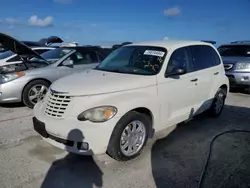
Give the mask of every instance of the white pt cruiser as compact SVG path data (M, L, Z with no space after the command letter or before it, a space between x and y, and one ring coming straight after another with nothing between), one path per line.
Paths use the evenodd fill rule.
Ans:
M153 137L154 133L184 121L202 112L206 111L215 116L219 116L222 112L229 85L220 56L215 47L208 43L196 41L162 41L155 42L132 44L124 46L114 51L94 69L61 78L52 84L50 90L42 101L38 102L34 109L34 116L33 120L34 128L46 141L55 146L73 153L89 155L106 153L117 160L129 160L139 155L148 139Z

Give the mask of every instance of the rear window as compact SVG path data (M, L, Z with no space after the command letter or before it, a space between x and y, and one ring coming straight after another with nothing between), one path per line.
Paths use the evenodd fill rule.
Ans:
M221 56L238 57L250 57L250 45L223 45L218 48L218 50Z

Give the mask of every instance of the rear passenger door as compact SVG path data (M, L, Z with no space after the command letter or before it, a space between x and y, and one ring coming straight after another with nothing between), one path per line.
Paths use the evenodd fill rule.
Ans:
M209 107L211 103L211 89L213 89L216 82L220 73L219 67L218 66L221 62L219 57L215 50L210 46L206 45L195 45L189 47L192 58L191 71L195 74L196 78L196 83L198 87L197 99L196 110L202 111Z

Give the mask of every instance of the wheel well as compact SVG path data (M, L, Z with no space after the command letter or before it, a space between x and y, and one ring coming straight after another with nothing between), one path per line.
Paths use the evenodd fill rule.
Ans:
M228 89L227 84L226 86L225 84L220 87L220 88L226 91L227 93Z
M150 119L152 123L151 122L151 126L149 130L150 130L149 137L152 138L154 134L154 128L153 124L154 126L154 121L152 112L148 109L144 107L138 107L140 108L136 108L130 111L133 111L143 114L147 115Z
M42 78L38 78L31 80L23 87L22 92L22 100L23 98L23 92L26 86L30 83L37 80L42 80L48 82L51 86L51 82L49 80Z

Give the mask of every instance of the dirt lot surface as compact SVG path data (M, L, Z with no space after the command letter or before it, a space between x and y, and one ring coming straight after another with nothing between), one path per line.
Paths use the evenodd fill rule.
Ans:
M71 155L44 142L33 130L31 120L32 114L32 110L25 107L17 107L6 106L0 107L0 187L3 188L71 188L90 188L94 187L117 188L133 187L138 188L152 188L156 187L171 188L196 187L210 142L213 137L220 132L231 129L246 129L250 130L250 95L247 95L234 93L229 95L223 113L220 118L215 119L202 115L187 123L170 128L157 135L162 138L156 141L150 140L141 156L133 161L122 163L114 161L105 155L93 157L79 156ZM224 135L219 138L214 145L210 163L206 175L203 187L213 188L226 187L231 187L233 188L250 186L250 134L242 133Z

